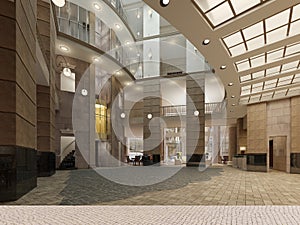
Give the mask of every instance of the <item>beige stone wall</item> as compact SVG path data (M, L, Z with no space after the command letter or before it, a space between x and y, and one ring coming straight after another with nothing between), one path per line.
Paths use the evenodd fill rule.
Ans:
M0 1L0 31L2 35L0 35L0 58L1 72L0 76L1 80L0 85L0 118L1 122L0 129L0 141L1 145L6 145L26 147L36 149L36 98L35 94L36 90L35 84L36 80L36 72L35 64L36 58L35 54L36 48L36 0L21 0L17 1Z
M267 153L268 146L267 145L267 107L266 103L262 103L258 104L250 105L247 108L247 149L246 154L253 153Z
M291 98L291 139L291 153L300 153L300 96L295 97Z
M267 103L267 139L266 141L268 145L269 140L273 139L274 143L273 150L274 148L273 155L274 155L273 160L273 168L276 169L289 172L290 164L290 156L289 158L290 152L290 126L291 128L290 119L290 99L283 99L285 100L280 100ZM282 140L286 140L285 144L282 143ZM281 152L283 148L285 152Z

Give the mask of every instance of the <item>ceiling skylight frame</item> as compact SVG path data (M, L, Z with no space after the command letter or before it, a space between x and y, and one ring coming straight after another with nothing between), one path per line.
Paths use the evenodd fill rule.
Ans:
M222 40L230 56L234 57L245 53L248 51L255 50L266 45L267 45L281 41L285 38L300 34L300 29L298 28L300 25L300 16L293 18L293 8L300 7L300 3L271 16L260 21L245 28L244 28L222 38ZM283 13L287 15L285 15L284 23L280 23L275 26L269 26L270 28L268 30L268 21L273 20L271 19ZM243 36L244 40L236 43L233 45L228 44L226 40L230 40L231 36L236 35L239 33ZM231 51L237 46L241 45L243 44L247 47L242 51L238 52L239 51ZM255 27L260 27L259 29L252 29ZM253 30L247 34L247 30ZM256 34L250 33L256 31L258 32ZM263 33L260 31L263 26ZM299 10L299 15L300 15L300 8Z
M192 0L192 2L196 7L198 10L204 17L213 29L214 28L215 28L222 25L235 18L252 10L257 7L265 3L270 0L258 0L244 1L242 5L240 0L216 0L212 1L212 0L208 1L198 0ZM224 5L228 9L229 7L230 11L231 12L227 12L227 14L222 20L218 19L217 21L213 21L213 17L214 15L218 17L220 17L217 12L221 10L221 8L225 9ZM208 5L209 3L210 1L210 5Z

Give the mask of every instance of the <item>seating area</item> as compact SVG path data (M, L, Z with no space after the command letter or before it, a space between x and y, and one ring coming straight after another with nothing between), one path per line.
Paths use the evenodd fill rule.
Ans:
M129 157L131 156L126 156L126 162L128 165L139 166L147 166L156 164L160 163L160 156L159 154L156 154L152 155L137 155L133 158Z

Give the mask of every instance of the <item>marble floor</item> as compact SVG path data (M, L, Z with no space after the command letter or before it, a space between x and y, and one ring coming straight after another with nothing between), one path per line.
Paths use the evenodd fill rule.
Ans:
M218 165L199 172L198 168L183 168L173 176L165 180L158 183L145 186L130 186L113 182L101 176L93 170L84 170L58 171L52 177L38 178L38 186L30 192L18 200L13 202L2 203L2 205L120 205L184 205L196 205L243 206L300 205L300 174L289 174L277 171L272 171L268 173L243 171L227 166ZM145 180L149 180L149 176L145 176ZM142 169L142 167L136 167L136 170Z

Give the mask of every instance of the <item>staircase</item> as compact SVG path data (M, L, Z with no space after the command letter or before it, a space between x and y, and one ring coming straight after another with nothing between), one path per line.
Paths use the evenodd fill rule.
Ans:
M59 169L62 170L69 170L78 169L75 166L75 158L74 153L75 155L75 150L73 150L67 154L64 158L60 164Z

